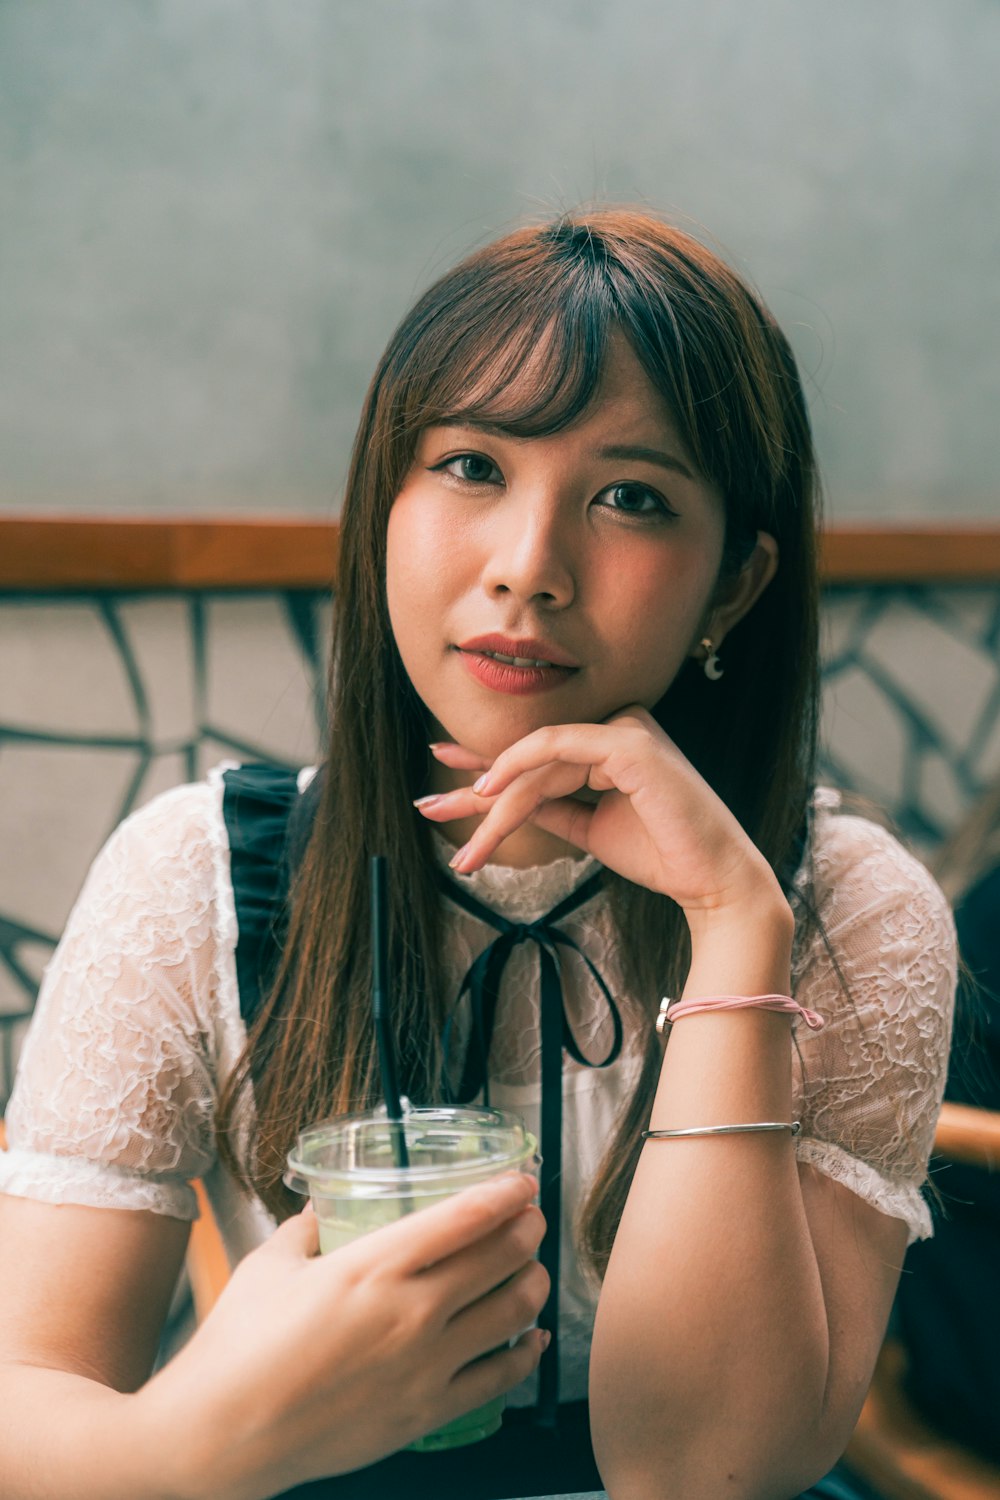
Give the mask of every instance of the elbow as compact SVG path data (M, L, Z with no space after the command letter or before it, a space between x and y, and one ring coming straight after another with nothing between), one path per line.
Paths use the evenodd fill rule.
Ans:
M614 1463L607 1465L599 1456L598 1466L609 1500L788 1500L803 1493L823 1478L834 1466L836 1458L825 1459L804 1467L790 1468L782 1461L755 1473L737 1463L704 1462L695 1467L667 1460L653 1467L648 1464Z
M619 1426L616 1431L595 1422L593 1433L595 1458L610 1500L786 1500L803 1492L829 1472L841 1456L849 1434L832 1434L818 1426L810 1431L785 1425L780 1433L763 1434L716 1426L705 1430L681 1432L667 1424L651 1427L641 1435L624 1436Z

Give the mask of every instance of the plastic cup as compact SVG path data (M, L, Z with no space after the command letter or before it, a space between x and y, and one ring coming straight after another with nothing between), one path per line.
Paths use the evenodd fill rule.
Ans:
M406 1108L403 1121L409 1164L407 1168L396 1167L392 1131L385 1108L316 1124L301 1133L289 1158L284 1180L291 1189L309 1195L317 1217L321 1252L328 1253L409 1213L429 1206L499 1174L537 1165L537 1143L516 1116L490 1109ZM501 1396L408 1445L413 1452L436 1452L469 1444L493 1435L500 1427L506 1398Z

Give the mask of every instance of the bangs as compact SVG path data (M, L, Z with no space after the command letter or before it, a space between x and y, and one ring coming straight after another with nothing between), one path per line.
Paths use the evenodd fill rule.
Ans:
M542 260L534 250L530 262L497 267L487 281L479 273L457 278L446 304L428 319L411 350L400 424L407 432L442 423L489 423L523 439L542 436L564 429L587 409L598 387L615 318L613 298L602 269L585 258Z
M788 496L800 492L804 476L796 468L800 429L808 427L793 357L765 309L732 271L693 239L639 214L611 211L516 232L469 257L430 288L396 330L372 386L377 406L369 441L384 460L379 488L386 501L398 491L423 428L446 423L493 426L519 438L543 437L565 428L582 416L596 397L614 335L625 338L672 417L678 437L699 476L719 489L726 507L727 568L748 556L758 528L775 530Z

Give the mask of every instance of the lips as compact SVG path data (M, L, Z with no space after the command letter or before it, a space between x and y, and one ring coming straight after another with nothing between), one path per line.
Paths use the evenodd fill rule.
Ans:
M552 644L536 638L511 638L495 633L474 638L460 644L458 649L464 653L482 656L498 661L502 665L521 669L553 667L571 671L578 670L578 664L566 653Z
M570 679L579 668L561 649L536 638L510 638L496 633L465 641L457 649L464 665L473 678L485 687L505 695L522 696L545 692L558 687Z

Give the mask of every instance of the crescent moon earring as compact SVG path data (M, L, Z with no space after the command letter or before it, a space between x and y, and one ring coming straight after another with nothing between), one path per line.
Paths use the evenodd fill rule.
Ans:
M713 681L718 680L723 674L723 668L719 665L718 655L714 648L711 638L706 637L699 642L706 654L703 664L703 670L706 678Z

